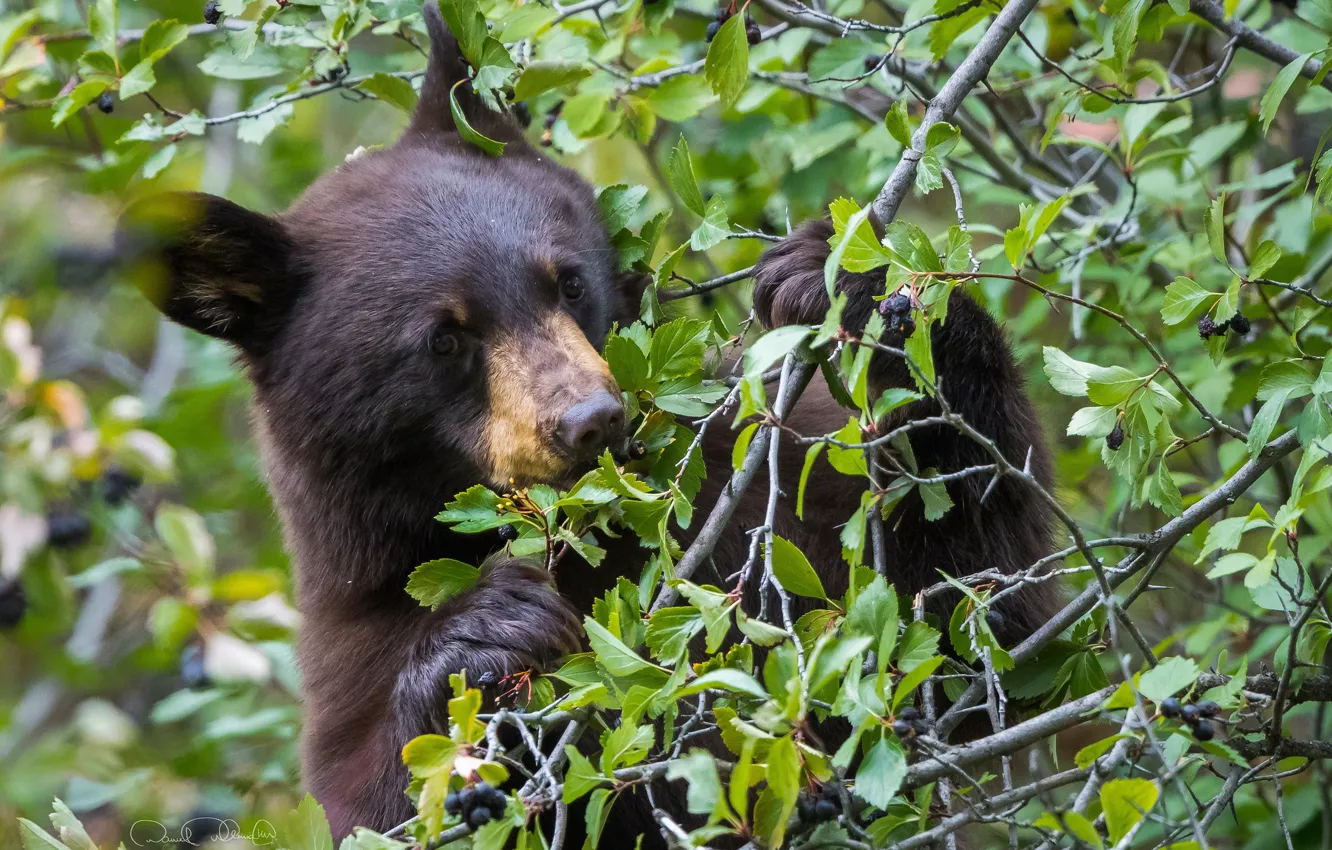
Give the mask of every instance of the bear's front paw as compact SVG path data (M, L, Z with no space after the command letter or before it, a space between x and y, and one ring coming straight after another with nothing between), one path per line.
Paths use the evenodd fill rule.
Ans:
M796 324L816 324L821 322L830 307L826 289L824 267L831 250L828 240L835 233L832 225L827 219L804 222L786 238L763 254L757 262L753 276L755 282L754 306L758 319L768 328Z
M450 676L465 672L468 686L480 686L490 697L505 692L508 678L527 671L546 672L562 658L581 649L583 631L579 614L555 589L546 570L509 563L492 569L466 594L450 602L450 610L442 610L397 683L394 700L398 710L407 722L426 718L437 727L448 722L442 712L451 693Z

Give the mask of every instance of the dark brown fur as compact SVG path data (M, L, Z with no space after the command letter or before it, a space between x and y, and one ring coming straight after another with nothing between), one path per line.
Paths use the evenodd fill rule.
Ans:
M299 651L305 686L304 782L325 806L338 836L358 825L387 829L411 815L399 750L412 736L443 728L449 672L509 672L548 666L582 642L581 617L620 574L634 574L645 558L632 541L611 541L607 563L595 571L565 563L556 577L514 558L491 562L481 583L433 613L406 596L406 576L423 561L447 556L479 564L501 545L495 537L454 535L432 518L454 494L477 482L503 486L508 475L566 483L583 461L550 448L551 419L610 380L596 352L613 323L634 319L637 289L615 273L615 258L588 184L525 144L515 126L462 90L463 107L486 133L511 142L502 158L490 158L459 140L449 116L446 92L466 72L432 2L426 4L433 45L423 96L411 126L396 147L364 155L320 180L287 213L270 219L211 196L176 196L127 213L126 247L158 247L143 285L173 320L236 344L254 383L257 427L288 544L297 565L299 605L304 618ZM984 479L949 486L957 507L938 523L925 523L917 500L905 500L890 519L889 569L900 592L915 591L946 573L1021 569L1047 553L1048 511L1015 483L1002 482L985 507L978 506ZM947 396L969 420L1018 462L1031 450L1033 471L1048 484L1051 464L1003 334L984 310L959 293L935 339L935 357ZM822 280L828 226L813 222L764 256L758 265L756 302L764 323L818 322L827 306ZM857 488L824 468L812 479L805 522L794 518L792 491L780 501L776 530L806 551L832 594L846 589L838 529L858 506ZM716 551L715 569L723 577L743 564L749 544L743 530L763 523L767 471L758 478ZM975 446L947 428L912 434L919 463L946 471L986 460ZM657 834L641 795L628 795L611 819L603 845L627 848L642 833L653 847ZM817 382L798 406L790 424L805 434L837 428L847 416ZM727 477L732 436L714 428L705 448L710 473L698 502L706 513ZM853 294L846 325L862 327L882 277L846 274L841 285ZM1026 633L1044 618L1049 599L1040 594L1007 609L1009 640ZM464 353L445 362L431 353L431 335L449 322L466 328ZM562 303L555 276L574 271L586 282L586 296ZM875 361L876 386L908 384L900 363ZM782 443L782 482L796 481L803 453ZM923 401L909 415L931 411Z

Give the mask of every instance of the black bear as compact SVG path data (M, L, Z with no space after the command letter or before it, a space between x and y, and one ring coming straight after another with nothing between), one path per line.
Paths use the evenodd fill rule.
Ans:
M432 613L406 595L406 578L419 563L446 556L479 565L502 546L500 539L456 535L432 518L452 496L474 484L568 483L627 428L619 393L598 350L613 324L634 321L642 284L616 273L616 258L588 183L526 143L516 123L459 87L462 109L479 131L510 143L501 157L491 157L461 140L450 113L449 92L468 70L433 1L425 3L432 48L421 96L410 126L396 145L358 157L317 181L287 213L271 218L208 195L167 195L127 212L126 246L149 252L160 275L144 289L174 321L234 344L253 384L256 428L288 545L297 566L305 701L304 779L341 836L357 825L386 830L412 815L400 749L413 736L444 728L449 674L466 668L472 677L546 668L582 644L581 614L622 575L642 566L642 549L611 540L605 563L596 570L561 567L558 590L549 571L518 559L492 559L480 583ZM1045 506L1018 483L1003 480L981 510L984 481L968 479L949 486L956 506L941 522L925 522L919 501L903 500L890 524L889 561L899 591L912 592L949 573L1023 569L1047 553L1050 516ZM1004 334L984 310L957 293L934 338L936 364L957 410L1018 462L1031 453L1034 475L1049 484L1051 466ZM827 305L822 279L829 227L806 224L762 259L756 274L756 306L765 324L820 321ZM779 505L776 530L807 552L831 594L846 590L837 528L858 506L858 493L832 474L815 478L803 523L787 498ZM748 542L743 530L763 523L766 484L761 474L714 554L715 582L745 562ZM978 446L945 427L912 433L919 464L947 470L987 461ZM657 831L645 804L626 794L602 838L605 847L629 847L642 834L653 847ZM790 424L804 433L824 433L846 421L825 387L816 381L796 408ZM714 428L705 448L711 473L697 502L706 512L727 478L732 437ZM852 294L844 325L863 328L883 278L844 274L840 286ZM1005 639L1022 636L1044 619L1050 599L1036 589L1005 611ZM886 359L872 370L878 388L909 383L900 363ZM799 475L801 454L787 446L780 456L787 481ZM896 415L927 415L928 401Z

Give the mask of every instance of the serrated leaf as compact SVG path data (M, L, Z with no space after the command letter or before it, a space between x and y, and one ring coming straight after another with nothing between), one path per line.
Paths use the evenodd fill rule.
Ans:
M475 146L491 156L498 156L502 154L507 143L496 140L486 136L473 128L459 104L456 97L457 88L466 80L461 80L450 89L450 110L459 136L462 140Z
M427 562L417 567L410 576L406 587L407 593L423 605L435 609L453 597L471 588L480 577L480 569L454 559L443 558Z
M405 79L382 73L376 73L357 84L356 88L365 91L379 99L409 114L415 109L418 98L410 83Z
M1110 841L1117 845L1129 832L1154 807L1159 795L1159 790L1153 782L1147 779L1136 778L1132 779L1113 779L1105 783L1099 793Z
M745 15L733 14L722 25L708 47L703 74L725 108L734 105L743 91L748 77L749 48L745 30Z
M1312 57L1314 53L1306 53L1300 55L1283 67L1268 86L1260 101L1259 112L1263 133L1266 134L1284 98L1304 67Z
M552 89L578 82L590 76L592 71L580 63L557 60L555 61L535 61L526 65L514 88L514 101L525 101ZM534 4L520 8L542 8Z
M855 793L880 810L886 810L897 795L906 777L907 769L905 756L897 745L884 737L870 749L855 775Z
M772 553L773 573L785 591L802 596L814 598L827 599L826 592L817 574L806 557L796 546L780 536L772 535Z
M1171 284L1167 285L1161 312L1162 319L1168 325L1175 325L1187 320L1195 309L1210 298L1218 297L1218 294L1204 289L1187 277L1177 277Z

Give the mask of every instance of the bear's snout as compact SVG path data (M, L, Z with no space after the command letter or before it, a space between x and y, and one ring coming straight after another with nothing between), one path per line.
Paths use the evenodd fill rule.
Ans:
M604 449L623 438L626 421L625 413L619 400L607 390L601 388L587 398L572 405L561 415L554 432L555 443L564 453L581 460L595 457Z

